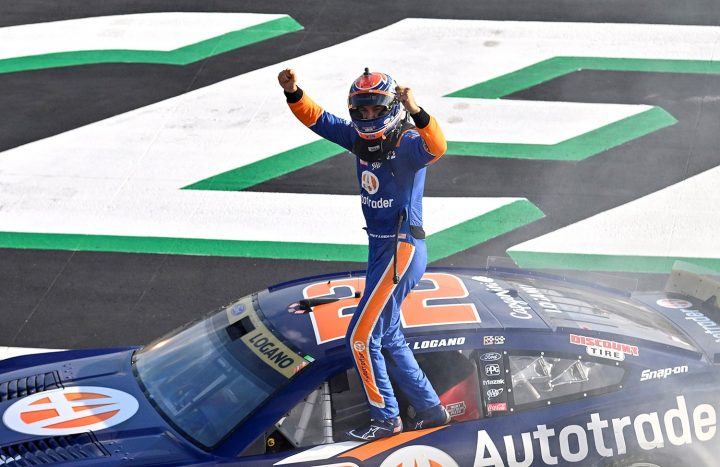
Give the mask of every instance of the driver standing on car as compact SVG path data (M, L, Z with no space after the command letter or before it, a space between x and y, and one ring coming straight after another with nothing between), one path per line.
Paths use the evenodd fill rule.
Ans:
M369 243L369 250L365 289L347 331L346 340L369 401L371 420L369 424L347 432L346 439L361 441L378 439L402 432L403 427L388 371L417 413L410 419L411 429L428 428L448 424L450 417L407 345L399 323L399 312L402 301L421 278L426 268L427 259L422 222L422 199L427 166L437 161L446 151L446 140L436 120L417 105L411 88L398 85L388 74L366 71L351 84L348 101L351 122L324 111L299 88L295 71L288 68L279 73L278 80L285 93L289 107L298 119L318 135L341 146L355 154L361 201Z

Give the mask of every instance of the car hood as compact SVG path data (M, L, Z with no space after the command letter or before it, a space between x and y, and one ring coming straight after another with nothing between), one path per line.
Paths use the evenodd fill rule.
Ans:
M132 350L123 349L115 351L78 351L56 352L6 360L0 368L8 370L0 372L0 448L12 458L30 456L50 450L62 458L64 452L84 458L96 459L97 463L118 462L118 456L126 461L141 453L143 458L154 457L170 460L180 452L192 449L172 431L147 400L133 375L131 366Z

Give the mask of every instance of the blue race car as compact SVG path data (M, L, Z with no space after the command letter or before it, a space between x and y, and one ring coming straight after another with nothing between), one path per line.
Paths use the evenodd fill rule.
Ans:
M0 465L18 466L71 463L81 465L119 465L362 466L446 466L619 465L717 465L720 448L716 435L720 400L720 332L719 283L687 270L676 270L668 281L669 291L658 293L625 293L597 285L532 271L492 268L475 270L429 270L403 304L401 320L408 343L453 418L448 426L407 432L371 443L337 442L344 431L368 420L365 396L344 344L344 333L365 282L361 273L317 277L281 284L249 296L141 348L65 351L17 357L0 362ZM397 387L403 416L414 412Z

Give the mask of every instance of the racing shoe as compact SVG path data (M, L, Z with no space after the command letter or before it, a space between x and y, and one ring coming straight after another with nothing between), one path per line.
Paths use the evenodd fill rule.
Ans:
M450 422L451 418L449 414L443 405L440 404L424 411L417 413L413 410L408 410L409 413L408 422L410 430L417 430L436 427L448 424Z
M349 441L370 441L395 435L403 431L403 426L401 418L398 416L392 418L381 420L371 420L369 424L353 430L345 432L345 439Z

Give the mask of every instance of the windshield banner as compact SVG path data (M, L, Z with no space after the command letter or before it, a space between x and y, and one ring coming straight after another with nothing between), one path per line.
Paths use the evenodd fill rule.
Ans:
M245 332L240 339L247 347L265 363L284 376L290 378L308 364L306 360L288 347L265 326L255 312L251 299L247 298L227 308L227 314L230 325L241 321Z

